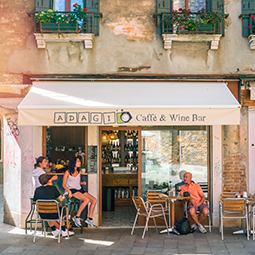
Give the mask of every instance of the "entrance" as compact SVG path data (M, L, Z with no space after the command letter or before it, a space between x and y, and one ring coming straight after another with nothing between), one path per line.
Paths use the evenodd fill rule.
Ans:
M121 226L132 226L136 213L136 211L132 201L132 196L139 196L139 184L140 160L141 156L140 149L141 148L140 144L141 128L135 127L121 127L115 128L111 127L109 128L105 127L100 129L100 168L100 200L100 225L108 227Z

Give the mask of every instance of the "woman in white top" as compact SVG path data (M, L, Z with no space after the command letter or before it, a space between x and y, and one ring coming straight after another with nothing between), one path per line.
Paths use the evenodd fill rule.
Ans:
M33 179L33 185L35 189L41 185L39 181L39 176L43 174L45 174L45 170L47 166L47 162L46 157L42 156L39 156L36 160L36 167L33 171L32 175ZM55 175L50 179L50 183L51 182L58 179L57 175Z
M81 162L79 158L77 157L73 157L75 158L70 159L68 169L65 173L63 179L63 188L68 192L69 196L68 195L69 198L74 197L82 201L77 213L73 218L74 223L77 227L81 227L80 216L82 212L88 204L89 203L91 203L89 209L89 213L88 217L85 221L86 223L91 225L92 227L97 228L97 227L94 223L92 216L97 202L97 199L87 192L86 192L82 189L81 184L86 186L86 182L81 182L80 170Z

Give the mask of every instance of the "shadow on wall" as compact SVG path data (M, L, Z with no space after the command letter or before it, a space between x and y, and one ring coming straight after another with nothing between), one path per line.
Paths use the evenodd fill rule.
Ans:
M0 185L3 184L3 162L0 162Z

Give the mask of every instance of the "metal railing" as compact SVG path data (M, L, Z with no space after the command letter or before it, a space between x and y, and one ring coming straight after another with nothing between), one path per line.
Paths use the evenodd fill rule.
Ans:
M214 24L209 23L205 24L199 24L199 22L195 20L199 13L197 12L190 12L191 16L190 15L190 19L193 19L194 23L196 23L196 28L191 29L191 27L187 27L179 26L175 24L171 23L172 17L177 14L174 12L170 12L166 13L154 13L153 15L156 20L157 28L157 33L160 34L221 34L224 28L223 26L224 20L220 22L217 22ZM228 17L230 15L228 14L224 14L224 19Z
M98 12L87 12L85 17L82 20L72 24L70 23L48 23L36 22L36 20L34 20L34 32L37 33L90 33L94 34L94 31L96 23L95 20L100 18L101 16L102 18L102 13ZM35 14L39 12L28 12L27 14L30 16L35 17ZM68 13L74 13L72 12L59 12L59 11L55 13L66 15L70 14Z

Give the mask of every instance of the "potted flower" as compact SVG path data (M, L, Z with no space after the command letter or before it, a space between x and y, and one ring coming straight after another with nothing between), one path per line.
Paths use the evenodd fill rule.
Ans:
M81 22L86 15L87 8L82 9L82 7L76 3L76 4L73 5L74 9L72 12L67 13L63 13L49 9L47 12L42 12L44 11L35 14L35 19L40 25L40 31L43 32L56 32L54 31L63 32L78 32L80 31L80 27L79 27Z
M168 26L173 26L177 27L177 32L186 32L190 31L207 32L213 32L216 24L224 19L224 14L220 14L217 12L208 12L203 8L196 13L192 12L191 12L189 8L188 10L180 8L179 10L174 10L168 17L163 20L163 22L167 22Z

